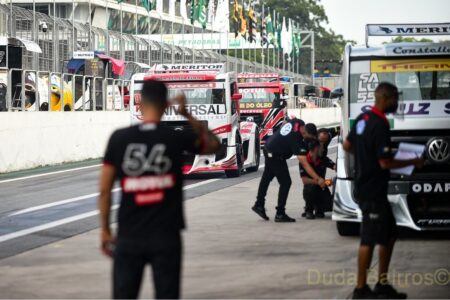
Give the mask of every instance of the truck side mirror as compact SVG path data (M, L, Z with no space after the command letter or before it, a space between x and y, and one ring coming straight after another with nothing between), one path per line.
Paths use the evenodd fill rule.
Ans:
M233 94L231 97L232 100L234 101L238 101L242 99L242 94Z

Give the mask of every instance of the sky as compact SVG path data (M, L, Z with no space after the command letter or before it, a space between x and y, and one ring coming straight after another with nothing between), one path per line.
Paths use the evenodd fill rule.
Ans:
M321 0L320 2L324 7L329 20L329 24L324 26L332 29L337 33L343 35L345 39L355 40L359 44L364 44L365 40L365 25L371 23L389 23L393 24L400 23L450 23L450 0ZM432 39L436 40L449 39L448 35ZM379 38L370 38L375 40Z

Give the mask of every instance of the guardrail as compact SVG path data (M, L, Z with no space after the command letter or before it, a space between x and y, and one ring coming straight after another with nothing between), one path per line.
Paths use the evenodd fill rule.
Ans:
M94 111L98 110L119 111L128 110L129 106L126 100L131 82L123 79L98 77L96 76L44 71L29 70L25 69L12 68L8 70L7 75L5 102L5 107L0 107L0 111Z

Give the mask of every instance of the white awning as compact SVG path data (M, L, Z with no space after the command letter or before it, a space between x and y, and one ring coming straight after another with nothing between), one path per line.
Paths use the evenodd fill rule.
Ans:
M0 44L1 46L10 45L22 45L26 48L25 49L31 52L42 53L42 51L39 45L33 41L28 40L21 38L9 38L5 36L0 36Z

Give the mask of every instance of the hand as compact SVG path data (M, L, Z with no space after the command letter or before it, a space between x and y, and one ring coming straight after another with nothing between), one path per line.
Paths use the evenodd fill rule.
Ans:
M110 231L108 230L102 230L101 233L101 244L100 246L102 254L106 256L111 257L113 256L113 248L115 241L115 240Z
M421 169L419 168L423 168L425 162L424 158L418 158L414 160L414 165L415 167Z
M317 183L322 189L326 187L326 183L324 179L323 178L319 178L317 181Z
M173 98L171 102L177 105L178 105L178 113L181 115L186 117L188 115L188 111L186 109L186 98L184 94L185 93L179 93Z

